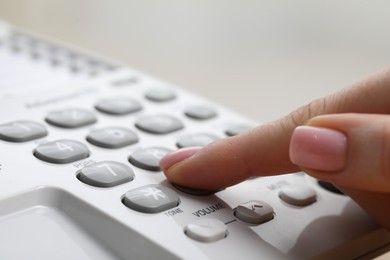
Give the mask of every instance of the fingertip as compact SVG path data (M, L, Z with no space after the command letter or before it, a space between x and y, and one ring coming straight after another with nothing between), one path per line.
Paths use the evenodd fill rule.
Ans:
M201 190L215 190L233 185L247 178L247 176L241 170L246 169L242 164L242 160L239 160L235 151L230 142L225 139L224 140L220 140L203 147L195 147L183 148L169 154L160 160L160 166L168 180L169 181L174 184Z
M185 148L182 148L171 153L170 153L164 157L160 160L160 166L163 171L169 180L175 177L175 172L172 170L173 166L189 158L195 154L200 150L203 148L201 147L189 147Z

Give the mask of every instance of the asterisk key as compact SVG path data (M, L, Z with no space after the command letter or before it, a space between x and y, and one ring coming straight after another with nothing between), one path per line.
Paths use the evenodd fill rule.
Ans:
M142 194L146 197L153 196L153 197L155 200L159 200L160 196L162 198L166 198L166 195L159 189L151 187L141 190L144 194Z

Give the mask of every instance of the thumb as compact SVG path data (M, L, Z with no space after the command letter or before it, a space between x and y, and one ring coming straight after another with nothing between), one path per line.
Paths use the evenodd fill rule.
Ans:
M387 193L390 189L390 115L362 114L334 114L332 115L325 115L312 118L303 126L297 127L292 134L290 145L290 158L293 163L299 166L306 172L316 178L328 181L338 186L366 191Z

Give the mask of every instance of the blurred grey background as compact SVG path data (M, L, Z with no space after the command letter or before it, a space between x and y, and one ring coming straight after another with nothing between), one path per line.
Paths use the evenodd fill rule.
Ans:
M120 61L145 72L181 86L262 122L275 119L286 114L293 109L311 100L333 92L389 64L390 54L390 2L386 0L369 1L365 0L323 1L297 0L286 1L276 0L272 1L186 0L146 1L121 0L0 0L0 18L33 31L56 38Z

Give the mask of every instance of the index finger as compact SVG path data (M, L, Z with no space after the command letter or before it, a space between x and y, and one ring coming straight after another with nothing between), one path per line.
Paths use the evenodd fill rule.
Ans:
M160 165L169 180L173 183L189 187L209 190L222 188L236 184L252 176L260 176L280 174L299 171L298 167L290 162L289 155L289 146L291 135L296 127L302 125L309 119L319 115L339 113L377 113L382 114L390 112L390 68L388 68L378 73L370 76L366 79L327 97L321 98L299 108L285 117L270 123L264 124L242 134L217 141L203 148L189 148L176 151L161 160Z

